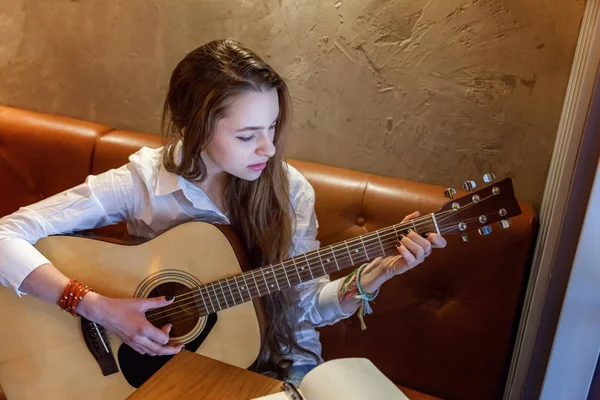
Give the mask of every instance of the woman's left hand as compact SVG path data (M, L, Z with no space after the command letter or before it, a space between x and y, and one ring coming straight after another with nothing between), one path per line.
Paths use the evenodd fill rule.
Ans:
M409 270L422 263L431 253L433 248L444 248L447 243L444 237L436 233L429 233L424 237L411 230L408 234L402 236L400 242L396 245L399 255L385 257L380 260L380 268L385 269L389 277L401 274ZM420 213L416 211L403 218L402 223L419 217Z
M433 248L444 248L447 242L442 236L436 233L430 233L424 237L410 229L410 232L402 236L396 247L399 254L391 256L379 257L373 260L365 269L361 275L361 284L367 292L372 293L378 289L384 282L396 275L402 274L420 264L431 254ZM409 221L420 216L420 212L416 211L403 218L402 222Z

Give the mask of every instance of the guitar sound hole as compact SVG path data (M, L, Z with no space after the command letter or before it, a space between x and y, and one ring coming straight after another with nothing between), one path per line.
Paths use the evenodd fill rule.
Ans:
M175 301L169 306L158 309L148 310L146 314L153 325L160 329L165 325L169 323L173 324L169 337L177 337L185 335L195 327L199 317L199 299L188 293L193 290L179 283L170 282L161 284L155 288L150 292L149 297L158 297L168 295L175 295Z

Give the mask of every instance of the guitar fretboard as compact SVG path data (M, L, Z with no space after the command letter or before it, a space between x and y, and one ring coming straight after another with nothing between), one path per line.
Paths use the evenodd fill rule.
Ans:
M417 223L410 221L398 224L353 238L294 257L279 263L252 270L202 285L197 290L195 300L201 315L205 315L238 305L259 297L266 295L360 264L370 261L377 257L397 254L396 243L402 235L409 228L418 233L425 232L438 232L435 215L430 213L429 218L420 218Z

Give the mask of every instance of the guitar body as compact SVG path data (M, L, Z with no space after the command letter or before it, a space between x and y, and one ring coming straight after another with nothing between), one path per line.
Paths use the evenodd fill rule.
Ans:
M110 297L152 297L161 293L152 290L176 282L180 288L193 288L197 285L242 272L235 252L227 237L215 226L200 221L180 225L145 243L132 246L119 245L92 239L68 236L55 236L40 240L35 246L64 274L90 285L97 292ZM0 292L0 383L9 400L30 399L63 399L67 397L83 397L89 399L123 399L135 390L120 372L104 376L83 339L80 318L74 318L54 305L48 304L31 296L18 297L8 289L2 288ZM218 312L215 325L207 323L210 316L188 317L186 322L188 327L171 336L174 341L188 342L202 333L210 324L212 328L195 352L243 368L249 367L258 356L261 341L259 323L253 302L247 302ZM116 359L122 341L112 335L108 342Z

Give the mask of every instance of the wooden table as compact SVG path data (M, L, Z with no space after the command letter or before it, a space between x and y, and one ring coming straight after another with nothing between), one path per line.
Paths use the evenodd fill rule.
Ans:
M153 376L131 395L128 399L133 400L147 400L158 399L163 400L192 398L197 399L250 399L275 393L281 391L282 382L268 377L184 350L174 357Z

